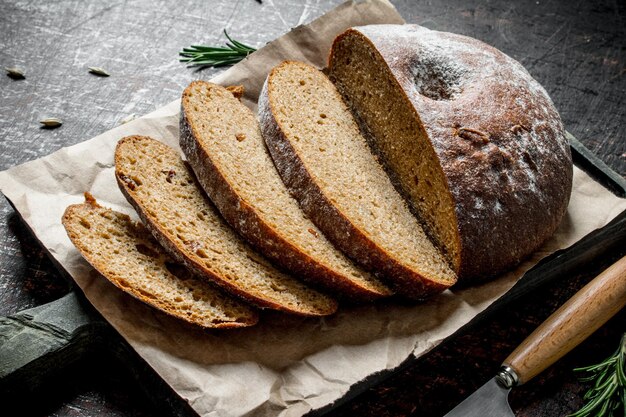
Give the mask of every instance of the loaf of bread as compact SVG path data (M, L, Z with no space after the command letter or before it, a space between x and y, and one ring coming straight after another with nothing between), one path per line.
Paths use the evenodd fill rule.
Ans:
M381 166L369 149L352 115L334 86L324 74L307 64L287 61L274 68L269 75L259 99L259 115L262 133L278 170L283 180L310 219L340 248L354 260L387 280L397 292L412 298L423 298L442 291L455 283L456 277L441 253L432 244Z
M98 206L93 199L68 208L62 220L69 236L86 259L116 286L164 312L204 327L243 327L257 322L257 312L211 286L206 280L260 308L269 308L305 316L324 316L337 311L337 301L299 282L301 278L331 290L338 296L369 301L396 293L419 300L447 289L459 279L469 282L493 276L520 262L553 233L566 211L572 184L572 161L561 120L545 90L514 60L494 48L470 38L409 25L378 25L352 28L336 38L329 57L328 79L322 72L304 63L288 61L271 70L259 98L259 119L237 99L244 93L241 87L222 87L203 81L192 82L182 95L180 142L191 168L169 147L148 137L134 136L120 140L115 155L117 184L147 226L133 223L127 216ZM293 273L293 277L276 269L270 262Z
M131 220L127 215L99 206L93 197L86 193L86 203L68 206L63 216L62 222L72 242L90 264L114 285L136 298L168 314L193 324L208 328L232 328L249 326L257 323L258 315L254 310L224 294L220 290L193 276L182 266L169 257L142 225Z
M180 144L201 185L228 223L253 246L273 262L297 276L305 278L313 284L320 285L338 295L360 300L369 300L389 295L391 291L376 278L356 265L331 244L322 233L304 214L281 180L263 141L256 115L244 105L226 88L203 81L195 81L186 88L182 97L180 127Z
M337 307L336 301L308 287L298 280L274 268L270 263L251 248L227 225L202 191L190 170L175 150L160 142L147 137L133 136L124 138L118 143L115 154L116 176L120 189L137 212L144 223L169 254L196 274L215 283L234 295L242 298L259 307L268 308L305 316L320 316L334 313Z
M533 251L553 233L566 212L572 183L572 160L560 117L546 92L519 63L494 48L476 40L455 34L433 31L414 25L375 25L349 29L335 40L329 57L329 75L361 124L372 147L381 159L396 186L408 200L413 210L423 221L430 235L444 251L460 278L468 281L491 276L511 267Z

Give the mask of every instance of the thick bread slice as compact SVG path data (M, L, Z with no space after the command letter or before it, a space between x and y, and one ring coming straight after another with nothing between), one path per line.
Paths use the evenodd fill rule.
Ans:
M283 179L308 215L335 244L356 261L388 278L398 292L413 298L422 298L442 291L456 282L456 277L441 254L432 244L377 160L372 154L355 121L334 86L323 73L305 63L285 62L271 70L259 100L261 128L270 152Z
M254 325L258 320L257 313L245 305L231 298L207 283L193 276L183 267L168 256L144 227L139 223L133 222L127 215L99 206L91 196L86 193L86 203L68 206L63 216L62 222L72 242L90 264L117 287L138 299L168 314L194 324L207 328L234 328Z
M224 221L203 193L190 170L175 150L162 143L147 137L133 136L124 138L118 143L115 155L116 177L121 190L135 208L147 227L170 254L198 275L208 278L233 294L239 296L260 307L265 307L300 315L317 316L332 314L337 309L337 303L332 299L309 288L297 280L277 270L245 243Z
M184 90L182 100L180 144L201 185L229 224L262 253L280 266L309 281L353 298L372 299L390 295L391 291L376 278L356 265L328 241L322 233L304 214L281 180L264 143L255 114L243 104L226 88L203 81L195 81Z

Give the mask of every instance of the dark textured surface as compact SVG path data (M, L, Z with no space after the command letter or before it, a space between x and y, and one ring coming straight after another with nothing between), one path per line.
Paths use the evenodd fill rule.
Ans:
M177 62L176 53L183 46L196 42L221 43L223 27L243 42L258 46L330 9L339 0L275 1L186 1L83 2L77 0L0 2L0 66L17 66L25 70L26 80L16 80L0 75L0 170L30 160L93 137L111 128L131 113L142 115L177 98L192 79L209 79L216 71L193 72ZM626 143L622 125L626 111L626 59L623 52L626 39L626 5L618 1L477 1L419 2L393 1L407 21L472 36L491 44L519 60L550 94L568 129L618 173L626 176ZM610 256L578 277L569 277L511 305L506 312L448 343L332 414L338 415L440 415L489 378L506 355L559 305L585 283L596 268L608 265ZM39 406L29 414L47 416L148 416L156 413L120 365L98 357L77 368L65 381L39 397ZM6 202L0 204L0 315L9 314L59 298L69 288ZM513 395L511 401L519 416L563 416L580 406L583 387L575 380L569 369L598 360L614 351L626 318L623 312L570 355ZM39 129L38 120L48 115L62 118L65 124L54 130ZM112 74L103 79L87 73L87 66L101 66Z

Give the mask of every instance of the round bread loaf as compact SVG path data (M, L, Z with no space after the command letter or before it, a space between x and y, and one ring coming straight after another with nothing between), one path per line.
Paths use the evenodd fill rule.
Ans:
M431 238L437 242L462 280L486 278L511 267L540 246L556 229L567 209L572 181L572 163L570 151L559 115L547 93L519 63L498 50L475 39L449 33L433 31L414 25L374 25L349 29L335 40L329 59L329 74L359 121L373 149L381 158L394 183L426 226Z

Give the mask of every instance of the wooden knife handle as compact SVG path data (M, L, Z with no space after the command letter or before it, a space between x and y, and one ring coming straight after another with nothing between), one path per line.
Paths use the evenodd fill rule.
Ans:
M518 384L525 383L554 363L584 340L626 305L626 255L604 271L579 291L544 322L505 359L503 365L512 368L519 378Z

